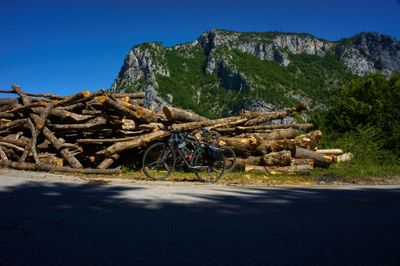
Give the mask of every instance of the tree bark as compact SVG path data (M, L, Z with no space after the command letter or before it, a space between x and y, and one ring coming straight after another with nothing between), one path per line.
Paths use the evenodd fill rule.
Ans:
M281 174L286 173L284 174L291 173L308 173L312 171L313 167L309 165L301 165L281 166L276 166L272 167L264 166L259 166L250 165L246 166L245 171L247 173L270 174Z
M205 121L210 120L206 118L191 112L182 109L169 106L164 106L162 110L168 121L192 122L196 122Z
M145 92L135 92L131 93L114 93L113 96L117 98L130 97L128 98L135 99L140 99L145 97Z
M115 161L119 159L120 155L116 154L114 154L110 156L103 160L97 167L97 169L106 169L110 167Z
M299 131L292 128L287 128L289 129L277 129L269 132L263 133L244 133L237 136L238 137L251 137L251 136L265 140L275 140L288 139L295 138L298 134Z
M304 135L300 135L295 138L297 145L304 148L309 149L311 150L316 148L322 136L322 132L319 130L315 130Z
M69 173L92 174L118 174L120 173L120 169L119 167L112 169L79 169L67 167L56 167L52 165L39 163L41 164L29 163L22 163L7 161L0 161L0 167L5 167L19 170L40 171L64 172Z
M208 127L216 125L227 125L233 124L236 122L244 123L247 120L239 117L228 117L226 118L217 119L213 120L210 120L198 122L191 122L179 124L173 124L171 125L171 129L175 131L190 131L204 127Z
M320 153L326 155L339 155L343 154L343 150L339 149L319 149L315 151L318 153Z
M262 157L261 165L272 166L289 166L292 158L291 153L290 151L281 151L279 152L274 152L266 154Z
M27 119L25 118L23 119L16 120L3 124L4 125L0 125L0 130L10 129L13 128L21 126L27 123Z
M226 145L231 147L235 152L240 154L249 155L254 151L259 144L258 140L254 137L250 138L238 138L230 137L232 138L221 137L220 140L220 145L222 146Z
M162 130L140 136L139 138L134 140L122 142L119 142L112 145L107 148L106 149L104 153L107 158L113 154L118 153L122 151L134 148L141 146L145 146L150 142L168 137L171 133L167 131L160 131Z
M68 105L72 103L76 103L78 100L86 98L90 98L88 97L92 94L88 91L83 91L76 94L65 99L54 103L54 107L60 107Z
M54 108L50 111L49 115L55 117L63 119L67 118L71 118L75 120L76 121L84 121L93 118L93 116L91 115L77 114L58 107L59 108Z
M245 126L252 126L276 119L280 119L288 116L296 112L300 112L306 109L304 105L300 105L297 107L293 108L289 108L281 112L271 112L263 113L243 112L240 117L244 117L250 119L245 124Z
M54 124L51 126L55 129L68 129L72 130L85 129L93 128L97 126L104 125L107 123L107 120L102 117L97 117L92 120L91 120L86 123L80 124Z
M126 107L121 105L117 102L113 100L109 97L106 95L98 97L97 98L98 102L99 102L107 106L108 106L122 115L127 117L128 118L134 118L139 119L140 117L140 115L139 115L130 109Z
M291 128L303 131L308 131L313 129L315 125L308 123L306 124L288 124L268 125L249 126L247 127L243 126L239 126L231 128L215 128L215 130L221 133L229 134L230 133L240 133L245 132L249 133L254 132L261 132L266 130L285 129Z
M300 147L296 147L295 152L295 156L293 156L297 159L311 159L313 160L315 165L318 166L326 168L330 167L329 166L332 162L332 158L327 156L324 156L323 154Z
M86 144L96 144L111 143L122 142L134 140L139 138L141 136L136 136L132 137L118 138L106 139L108 138L101 139L103 138L95 139L76 139L77 143Z
M63 148L63 143L59 141L47 127L44 127L42 131L44 136L49 140L49 141L59 152L67 161L71 167L76 168L81 168L83 167L79 161L65 148Z
M310 159L298 159L294 158L290 161L290 165L308 165L312 167L314 167L314 160Z
M236 160L236 164L235 168L239 170L245 170L246 165L259 165L262 159L262 157L252 156L250 156L246 158L237 158Z
M3 150L1 146L0 147L0 159L3 161L8 161L8 158L6 154Z

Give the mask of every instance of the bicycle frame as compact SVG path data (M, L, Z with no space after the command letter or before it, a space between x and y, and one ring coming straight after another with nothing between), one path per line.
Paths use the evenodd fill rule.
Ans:
M185 155L181 151L184 147L180 149L179 147L174 147L176 146L172 144L172 141L169 141L169 146L173 153L174 153L176 160L178 160L178 158L183 161L184 162L186 167L191 170L200 170L208 168L205 166L194 166L193 164L196 160L196 158L202 154L204 150L201 142L197 140L197 141L187 139L185 141L190 143L193 147L194 150L192 160L188 161ZM186 147L187 143L185 146Z

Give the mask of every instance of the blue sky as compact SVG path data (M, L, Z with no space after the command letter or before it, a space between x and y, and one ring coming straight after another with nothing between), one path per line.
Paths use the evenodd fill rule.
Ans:
M375 31L391 35L400 40L400 0L286 0L272 1L251 0L241 1L229 0L173 1L151 0L139 1L117 0L110 1L102 0L91 1L77 0L60 1L54 0L0 0L0 89L8 89L12 83L16 83L29 92L48 92L68 95L85 89L94 90L101 88L109 88L121 68L125 55L134 44L150 41L161 41L166 45L192 41L205 31L215 28L243 31L276 31L305 32L330 40L337 40L344 37L349 37L361 31Z

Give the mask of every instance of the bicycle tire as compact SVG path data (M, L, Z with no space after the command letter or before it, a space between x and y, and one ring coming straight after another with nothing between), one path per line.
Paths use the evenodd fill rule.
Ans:
M175 166L176 159L175 155L172 151L168 145L162 142L157 142L147 148L144 154L142 161L142 170L145 175L149 178L155 180L163 180L168 177L173 170Z
M196 177L201 181L207 183L214 183L218 182L223 175L225 170L225 159L223 160L218 160L212 161L208 160L204 157L204 153L201 153L196 156L194 163L195 167L199 167L200 168L195 170Z
M236 162L237 158L236 154L232 148L228 146L225 146L221 148L223 152L225 159L225 172L229 172L233 170L236 166Z

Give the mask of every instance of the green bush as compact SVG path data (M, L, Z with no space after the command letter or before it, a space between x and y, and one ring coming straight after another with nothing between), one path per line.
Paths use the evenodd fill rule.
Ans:
M335 103L328 113L325 125L332 132L343 133L352 132L355 134L360 134L366 132L370 135L372 141L378 145L379 150L388 150L400 155L400 73L394 73L390 79L386 79L382 74L375 74L362 78L355 79L346 83L337 97Z

